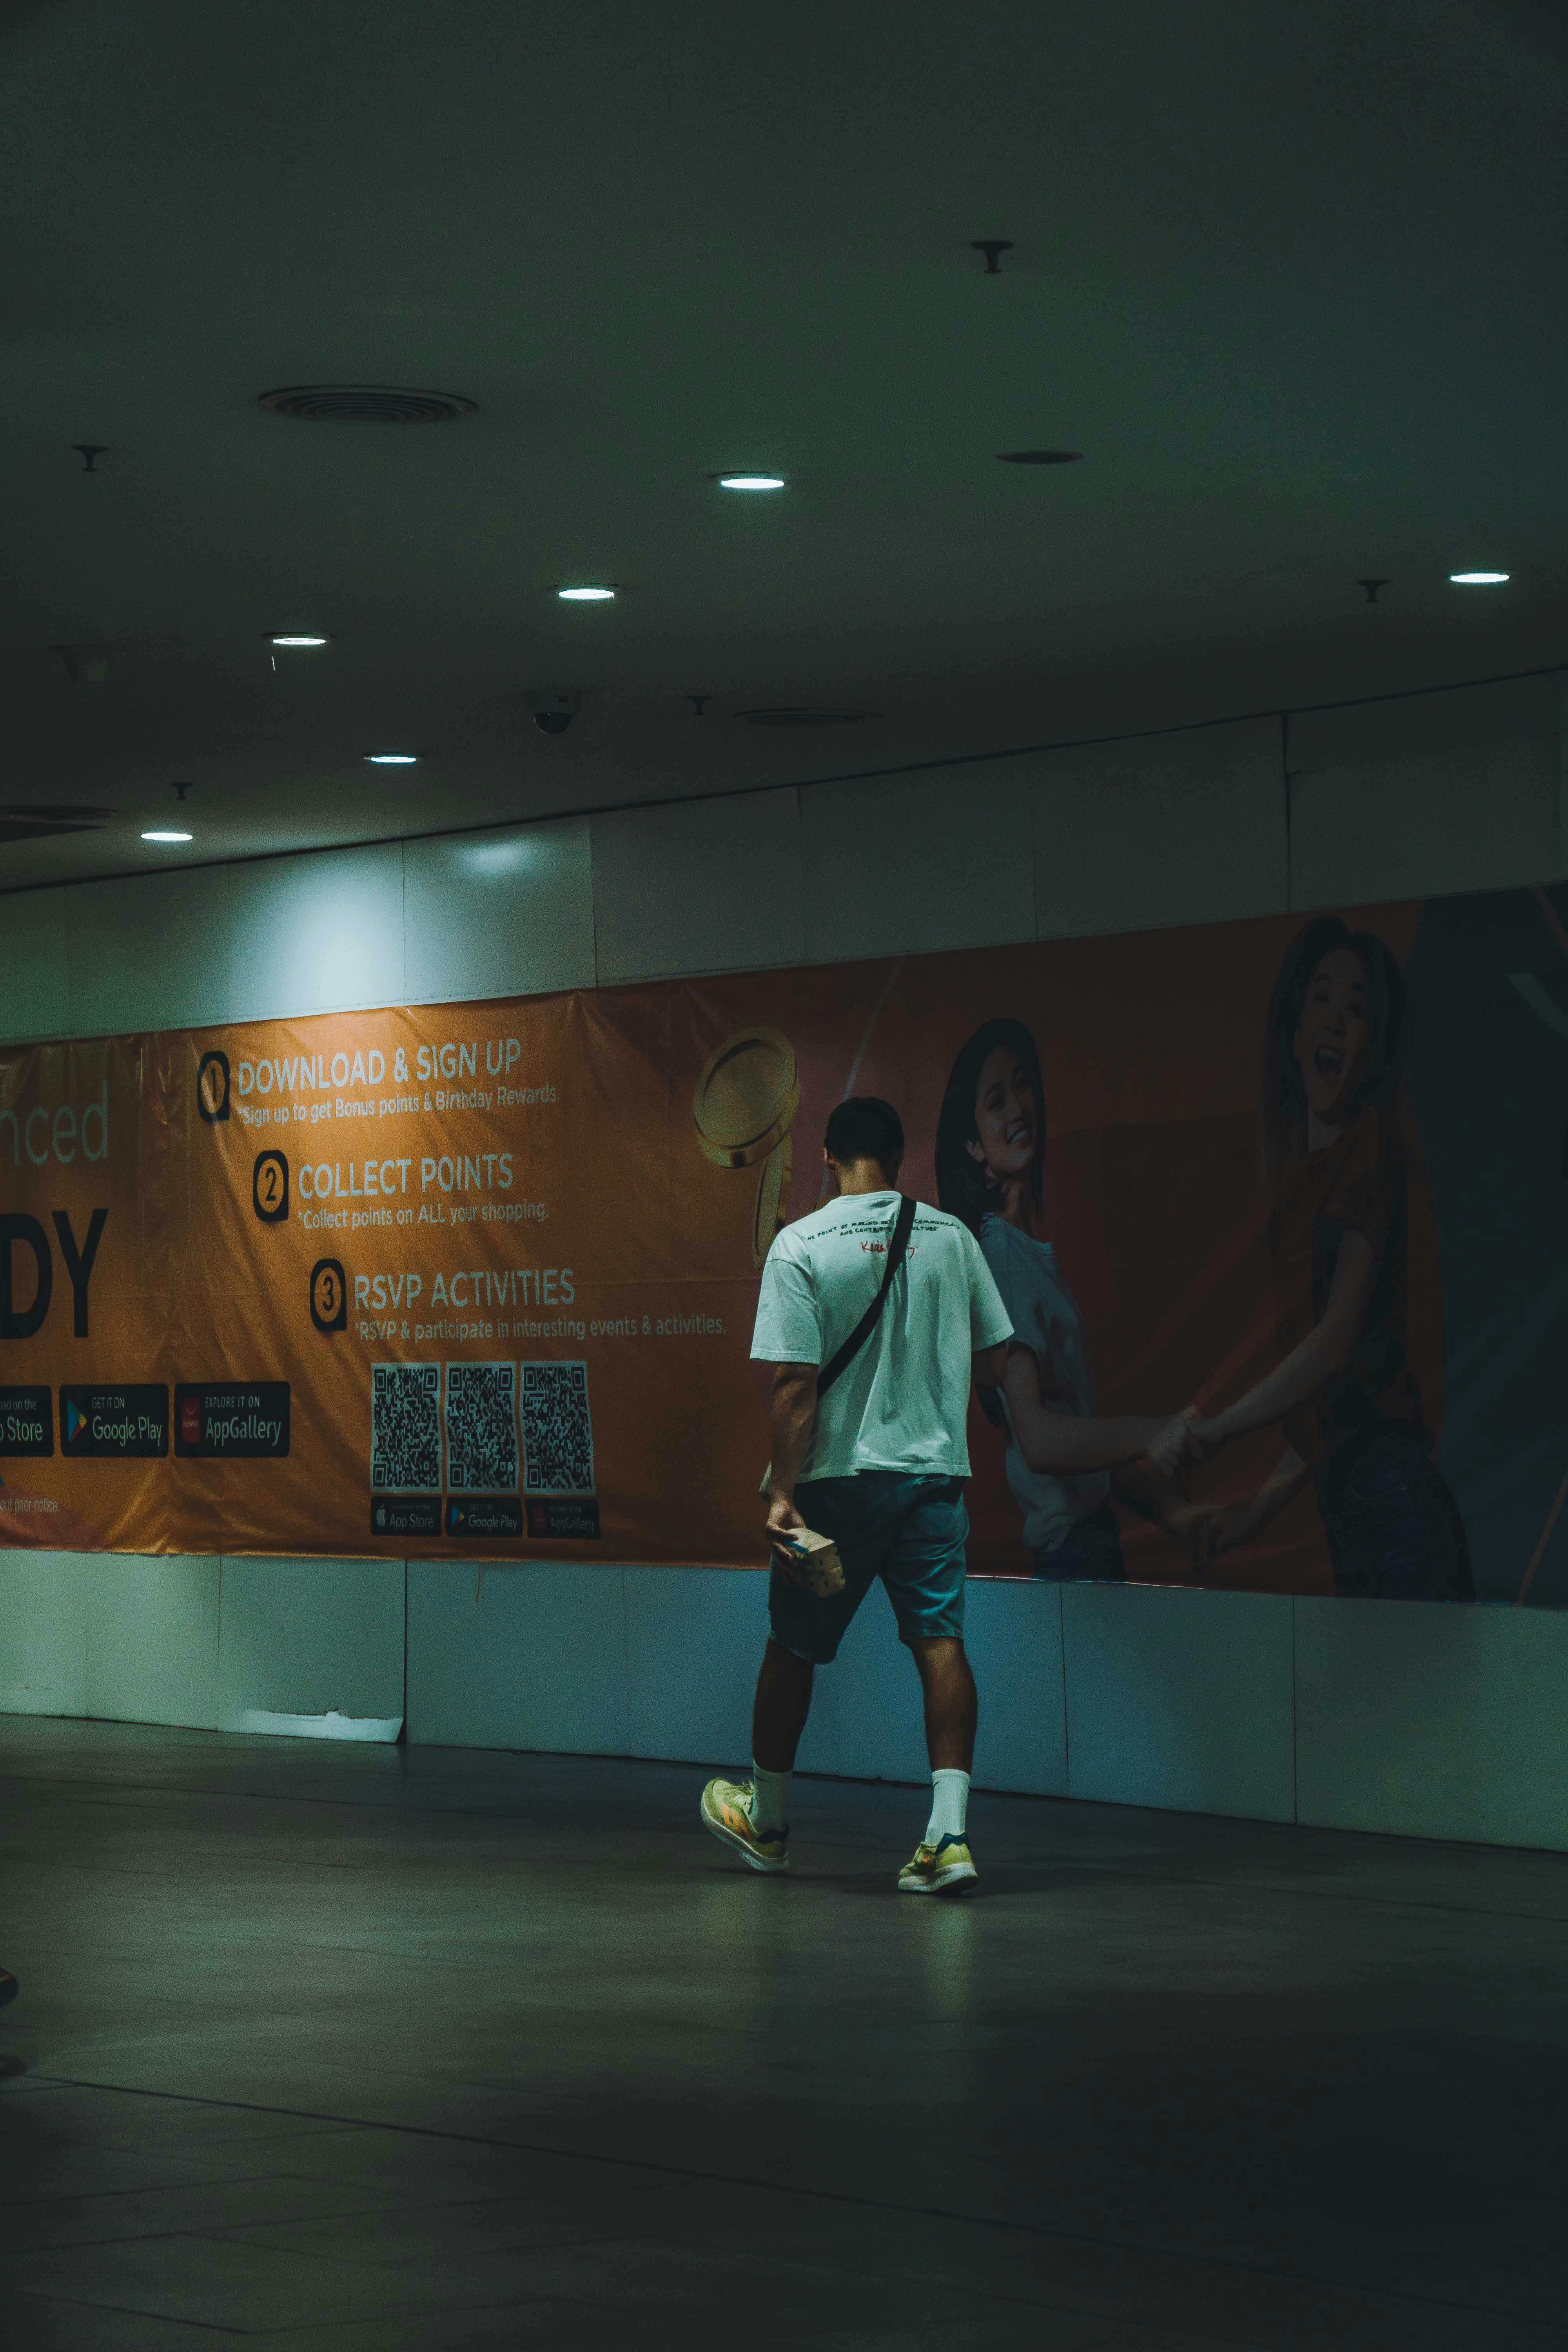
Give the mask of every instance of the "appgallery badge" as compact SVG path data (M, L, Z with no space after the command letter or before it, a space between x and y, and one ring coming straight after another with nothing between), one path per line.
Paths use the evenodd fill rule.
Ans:
M176 1384L174 1452L177 1458L229 1459L283 1458L289 1454L290 1423L289 1383L260 1381L242 1384Z

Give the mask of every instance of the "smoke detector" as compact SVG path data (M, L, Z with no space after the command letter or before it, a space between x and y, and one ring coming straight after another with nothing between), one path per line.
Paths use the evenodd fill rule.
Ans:
M305 421L438 424L475 414L476 403L463 397L438 392L363 385L318 385L280 388L259 394L259 404L268 412Z

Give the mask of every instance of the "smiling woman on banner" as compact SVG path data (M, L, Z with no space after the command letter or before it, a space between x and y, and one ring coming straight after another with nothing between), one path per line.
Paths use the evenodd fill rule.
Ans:
M1189 1409L1187 1450L1198 1455L1269 1423L1281 1423L1286 1443L1272 1473L1245 1507L1209 1512L1198 1525L1199 1559L1251 1538L1311 1479L1326 1532L1336 1592L1348 1596L1469 1601L1474 1595L1467 1538L1456 1500L1431 1460L1433 1441L1409 1356L1411 1177L1405 1079L1409 1043L1408 999L1402 972L1386 943L1329 915L1308 923L1288 950L1270 998L1265 1033L1260 1107L1263 1173L1273 1195L1269 1226L1282 1352L1280 1363L1237 1401L1212 1416ZM1168 1439L1155 1451L1163 1466L1173 1469L1181 1449Z
M956 1056L939 1116L935 1156L940 1204L973 1233L1014 1326L1002 1391L982 1391L984 1408L1007 1430L1006 1475L1024 1518L1023 1535L1039 1576L1054 1580L1126 1577L1109 1473L1126 1472L1164 1438L1167 1452L1180 1452L1186 1431L1179 1417L1094 1418L1083 1318L1049 1243L1038 1236L1047 1142L1044 1083L1035 1039L1022 1022L1000 1017L983 1024ZM1145 1477L1126 1496L1158 1523L1182 1528L1187 1522L1179 1496Z

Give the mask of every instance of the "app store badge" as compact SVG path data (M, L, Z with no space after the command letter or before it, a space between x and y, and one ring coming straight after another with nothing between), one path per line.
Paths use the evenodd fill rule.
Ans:
M374 1535L393 1538L437 1537L442 1533L440 1500L437 1496L388 1496L375 1497L371 1507L371 1528Z
M47 1386L0 1386L0 1457L45 1457L54 1455L54 1418L52 1391Z

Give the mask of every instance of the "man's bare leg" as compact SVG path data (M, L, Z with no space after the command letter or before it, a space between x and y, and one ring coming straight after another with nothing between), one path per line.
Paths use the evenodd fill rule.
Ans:
M770 1638L759 1675L752 1717L752 1759L768 1772L787 1774L793 1770L799 1739L808 1717L814 1683L814 1666Z
M809 1711L815 1668L769 1638L758 1680L752 1722L752 1773L750 1780L732 1782L721 1778L709 1781L703 1791L700 1816L709 1832L760 1871L775 1872L787 1869L787 1812L789 1790L797 1745Z
M922 1685L928 1756L933 1771L951 1768L968 1773L972 1768L977 1722L977 1692L963 1642L959 1638L946 1637L915 1642L910 1646Z
M900 1891L920 1894L963 1895L972 1892L979 1877L966 1841L966 1811L977 1719L977 1698L973 1678L961 1638L946 1637L912 1642L910 1646L922 1684L927 1744L932 1776L932 1808L926 1830L913 1858L899 1874Z

